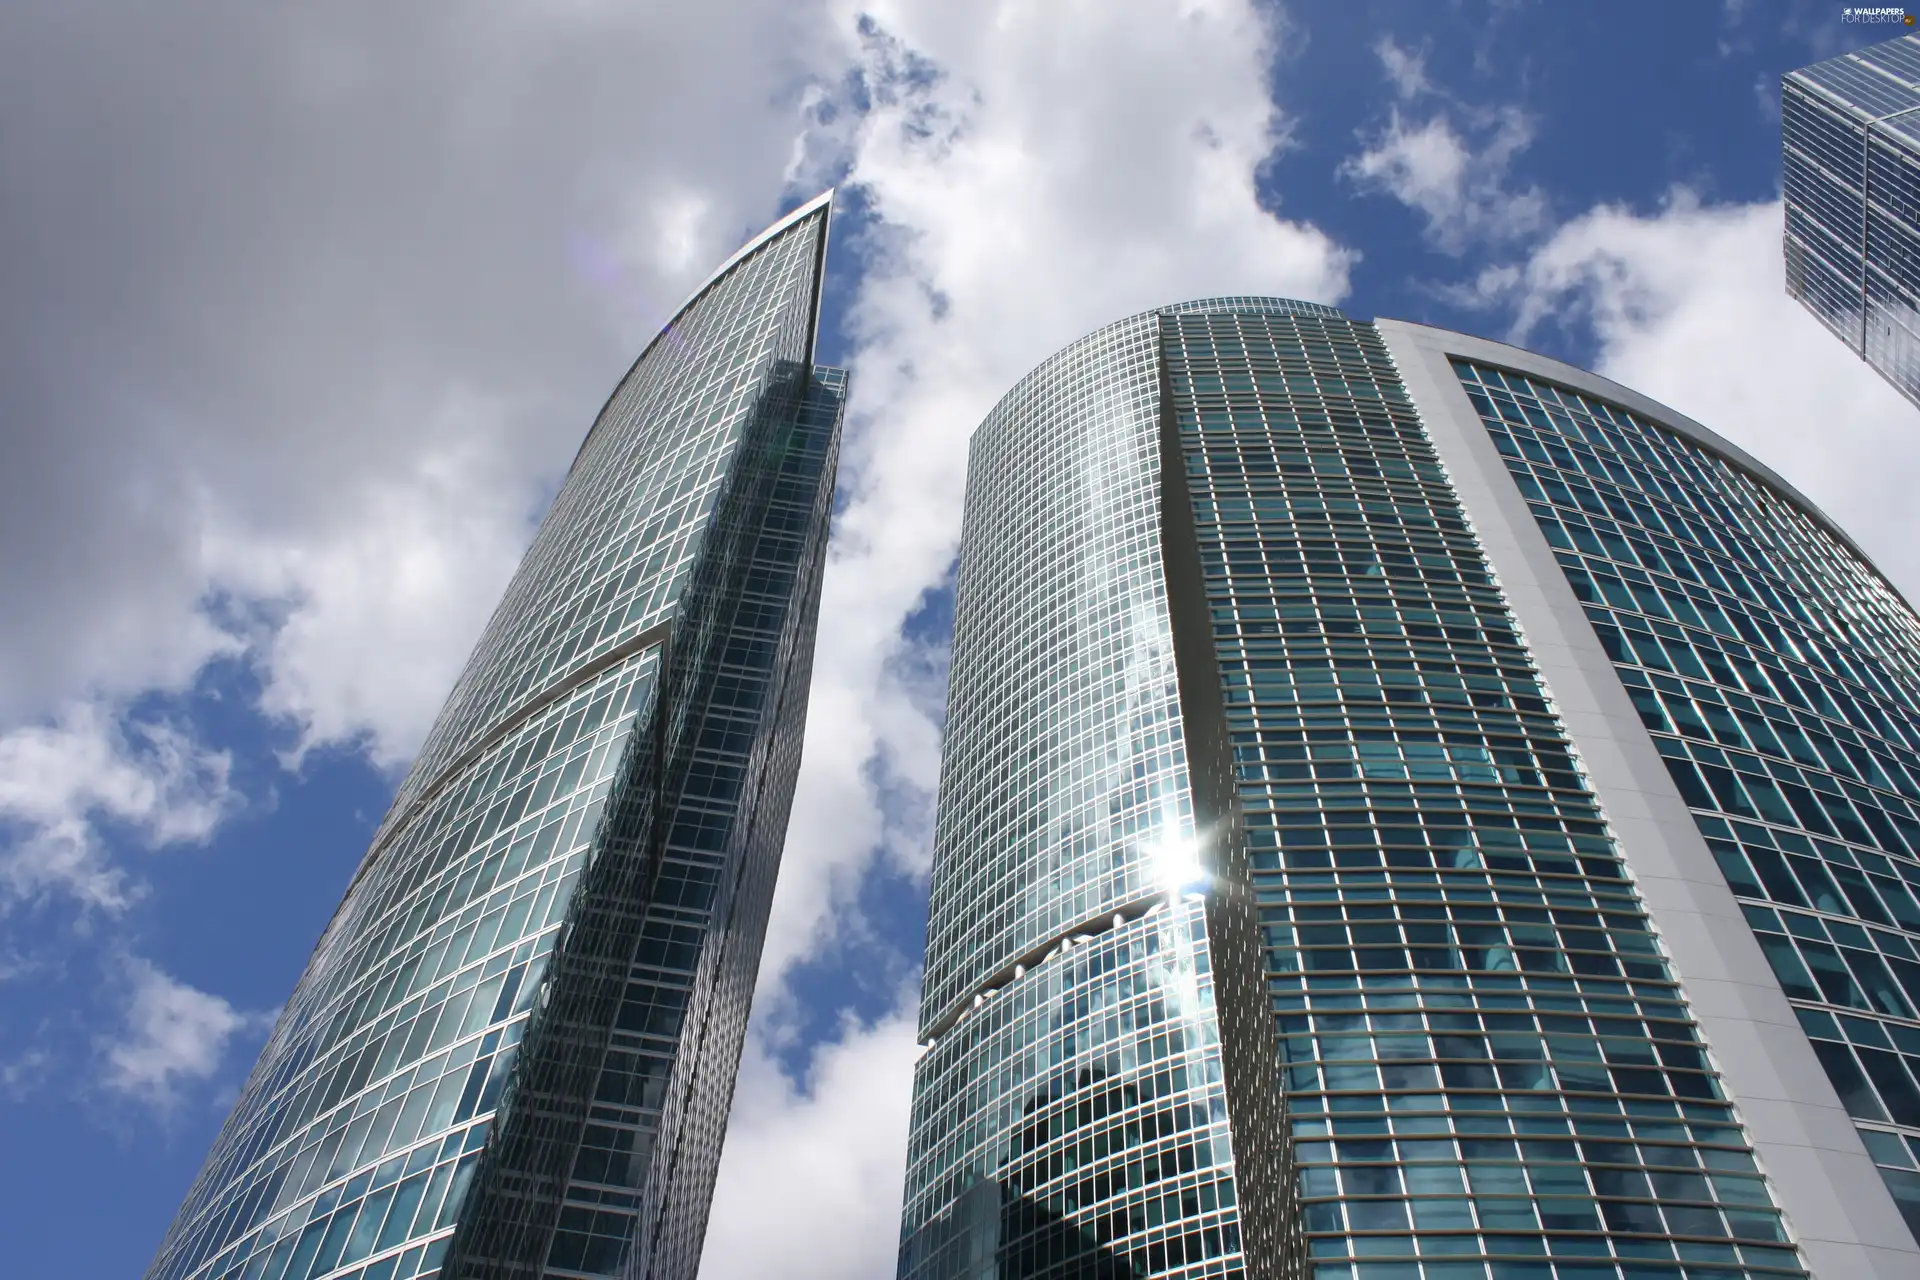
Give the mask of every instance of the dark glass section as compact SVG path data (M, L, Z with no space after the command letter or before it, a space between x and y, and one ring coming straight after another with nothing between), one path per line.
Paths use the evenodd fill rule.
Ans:
M1572 751L1460 507L1376 332L1339 316L1251 311L1163 316L1162 337L1171 413L1176 419L1268 965L1313 1272L1321 1278L1720 1277L1803 1274Z
M1783 82L1782 111L1787 290L1907 397L1920 403L1920 188L1920 36L1908 36L1790 73Z
M1907 603L1825 523L1707 449L1615 405L1503 370L1455 362L1462 382L1550 543L1765 952L1843 1101L1899 1201L1920 1148L1920 736L1920 623Z
M667 657L656 748L635 747L635 785L621 796L569 929L554 1000L534 1022L536 1052L514 1085L499 1141L490 1149L454 1251L461 1275L592 1276L619 1274L631 1238L641 1243L632 1274L692 1275L697 1269L734 1075L711 1066L738 1062L798 764L845 377L839 370L777 370L766 410L742 443L686 600L685 623Z
M796 768L845 375L810 365L827 211L823 200L769 231L705 286L645 352L609 400L349 888L149 1272L153 1280L411 1280L440 1274L580 1277L694 1271Z

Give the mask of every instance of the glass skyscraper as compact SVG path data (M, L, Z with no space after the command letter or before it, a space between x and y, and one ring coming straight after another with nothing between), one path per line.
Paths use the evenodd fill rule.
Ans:
M846 374L812 364L830 201L822 195L750 242L699 289L631 367L590 430L551 509L381 826L149 1271L150 1280L406 1280L421 1277L693 1277L698 1259L798 765Z
M1786 272L1789 292L1909 399L1920 405L1920 85L1920 35L1902 37L1793 71L1783 79L1782 102Z
M1319 304L1234 296L1162 308L1102 328L1039 365L994 408L971 444L900 1267L903 1280L1098 1277L1312 1277L1316 1280L1740 1280L1920 1276L1920 618L1856 546L1786 482L1709 430L1614 382L1517 348L1399 321L1358 322Z

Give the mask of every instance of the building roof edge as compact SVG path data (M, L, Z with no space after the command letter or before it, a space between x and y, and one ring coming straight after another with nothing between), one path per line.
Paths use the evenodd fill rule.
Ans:
M1865 565L1910 611L1920 613L1897 584L1845 530L1793 484L1746 451L1689 416L1608 377L1512 344L1412 321L1381 317L1374 319L1375 327L1400 329L1411 336L1432 335L1441 339L1442 348L1452 345L1446 340L1460 340L1487 349L1477 354L1462 350L1458 355L1509 367L1520 373L1565 382L1580 390L1612 401L1717 456L1782 497L1833 536Z

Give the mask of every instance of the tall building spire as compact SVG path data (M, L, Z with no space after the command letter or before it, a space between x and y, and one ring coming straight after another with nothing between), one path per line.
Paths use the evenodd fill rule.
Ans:
M1615 383L1497 342L1285 300L1220 297L1113 323L1052 356L1011 390L973 436L958 591L900 1272L904 1280L1110 1276L1436 1280L1715 1280L1920 1274L1920 628L1914 612L1824 515L1762 465L1700 426Z
M149 1272L150 1280L412 1280L419 1277L692 1277L698 1257L798 765L846 374L811 364L831 199L822 195L750 242L695 293L614 390L398 794Z

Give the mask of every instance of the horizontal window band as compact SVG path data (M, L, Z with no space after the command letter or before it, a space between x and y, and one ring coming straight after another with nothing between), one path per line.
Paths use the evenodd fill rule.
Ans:
M1142 918L1170 900L1166 891L1156 891L1114 907L1106 908L1054 933L958 996L940 1017L927 1027L922 1037L923 1043L931 1043L941 1038L975 1007L975 1000L1001 990L1021 975L1043 963L1056 948L1075 939L1089 940L1111 930L1117 920L1123 924Z
M357 871L342 899L342 905L351 898L355 888L393 838L458 776L543 711L621 663L658 645L663 649L661 665L664 672L672 624L669 620L646 630L553 681L530 696L498 722L495 728L472 744L441 769L402 811L388 819Z

